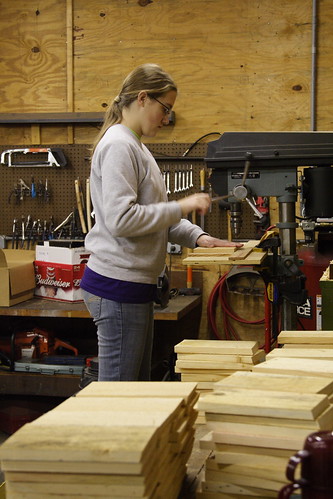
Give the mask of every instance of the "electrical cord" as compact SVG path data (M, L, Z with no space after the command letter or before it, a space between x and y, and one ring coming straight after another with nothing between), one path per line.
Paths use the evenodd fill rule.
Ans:
M216 322L216 312L218 300L223 312L223 324L225 335L227 340L240 340L240 338L230 322L230 318L243 324L255 325L257 324L265 324L265 319L251 321L243 318L236 314L231 308L227 298L228 290L227 291L226 280L228 275L227 271L217 282L214 286L208 299L207 308L207 312L208 324L213 332L217 339L223 339L219 333Z
M185 152L184 152L182 156L184 157L188 155L191 150L195 147L197 143L208 136L213 135L223 135L219 132L210 132L200 137L187 148Z

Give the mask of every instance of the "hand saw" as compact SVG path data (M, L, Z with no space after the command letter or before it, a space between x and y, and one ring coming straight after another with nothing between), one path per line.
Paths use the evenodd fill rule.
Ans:
M1 164L11 167L62 167L66 166L67 162L66 158L63 152L60 148L20 148L16 149L10 149L6 150L1 153ZM21 161L18 159L19 155L28 155L34 161ZM37 158L33 156L37 154Z

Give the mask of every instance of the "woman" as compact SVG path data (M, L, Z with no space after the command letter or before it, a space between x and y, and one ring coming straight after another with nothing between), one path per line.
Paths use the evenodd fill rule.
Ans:
M167 123L177 95L177 88L171 77L156 64L143 64L130 73L124 81L121 89L106 113L104 124L94 144L90 178L91 194L95 215L95 224L85 238L85 247L91 254L81 284L86 305L97 326L99 366L99 381L150 380L150 374L153 337L153 308L157 279L165 265L167 241L187 247L232 246L236 244L211 237L199 227L182 218L194 210L205 215L210 205L210 197L204 193L195 194L176 201L168 202L165 186L160 170L152 155L141 141L142 136L153 137Z

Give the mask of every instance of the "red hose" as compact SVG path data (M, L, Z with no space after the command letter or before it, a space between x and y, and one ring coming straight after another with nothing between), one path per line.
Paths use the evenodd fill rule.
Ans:
M218 301L218 299L223 313L223 325L226 339L233 339L240 340L240 338L230 322L231 319L244 324L248 324L252 325L265 323L267 328L266 306L265 309L265 319L250 321L243 318L236 314L231 308L227 298L228 292L226 284L226 280L228 275L228 271L220 278L214 286L208 299L207 308L207 312L208 324L217 339L223 339L219 333L216 323L216 312Z

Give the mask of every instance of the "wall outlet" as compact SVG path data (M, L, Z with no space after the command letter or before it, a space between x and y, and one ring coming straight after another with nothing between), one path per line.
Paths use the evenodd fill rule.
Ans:
M167 248L167 252L170 254L182 254L182 250L181 246L176 244L170 243L168 242Z

